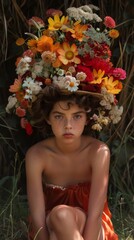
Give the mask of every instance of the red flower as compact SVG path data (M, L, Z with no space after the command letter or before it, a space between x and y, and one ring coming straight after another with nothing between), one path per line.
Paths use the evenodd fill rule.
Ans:
M25 128L27 134L30 135L34 132L33 131L31 124L28 122L27 121Z
M27 108L29 104L28 100L24 99L20 102L21 107L25 109Z
M76 69L77 73L80 72L84 72L87 76L85 80L86 82L90 82L93 81L93 75L89 67L84 66L80 64L81 65L78 65Z
M98 58L97 57L95 58L91 60L90 59L89 66L93 68L91 69L96 69L98 72L101 68L102 71L105 71L105 74L108 74L112 67L112 63L110 62L105 61L104 59Z
M114 19L112 17L108 16L107 15L104 19L104 25L109 28L115 28L116 25Z
M26 114L26 110L20 107L19 106L16 110L16 115L20 117L24 117Z
M33 130L31 125L26 118L21 118L20 124L23 129L25 129L27 134L30 135L33 133Z

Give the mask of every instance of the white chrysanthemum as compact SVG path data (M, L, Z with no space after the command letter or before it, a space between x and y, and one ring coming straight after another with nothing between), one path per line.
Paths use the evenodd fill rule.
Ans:
M101 90L101 94L103 94L104 98L107 102L114 103L114 94L108 92L106 88L104 87L102 87Z
M54 75L52 79L53 79L53 84L54 84L58 85L60 89L65 89L65 84L66 80L65 77L60 76L58 77Z
M32 99L32 95L36 95L40 92L42 83L37 81L33 81L35 80L30 77L27 77L24 81L22 85L22 86L25 90L26 91L25 96L24 98L27 99Z
M68 71L72 73L72 74L77 72L76 71L76 70L74 66L70 66L68 69Z
M80 20L80 16L78 12L78 9L74 7L71 7L66 10L66 11L69 17L73 18L77 21L78 20Z
M32 73L32 77L35 78L37 77L35 76L42 76L43 68L43 61L39 61L34 63L31 71Z
M71 18L73 18L77 21L78 20L84 19L90 21L94 20L98 22L101 22L102 20L98 15L93 13L92 9L96 9L95 8L95 6L93 5L89 6L90 5L86 5L79 7L80 8L71 7L67 9L68 16ZM92 8L90 7L92 6Z
M99 113L99 116L95 114L94 113L91 119L93 119L95 122L100 124L101 125L105 125L105 126L109 124L110 120L110 118L106 116L105 115L105 111L104 113L103 111Z
M110 117L111 121L112 119L113 124L117 124L121 119L121 116L123 112L123 106L119 106L115 105L117 106L113 106L109 113Z
M18 64L16 69L16 73L22 76L22 75L26 73L26 70L27 72L30 68L30 64L29 63L33 60L29 57L25 57L21 59Z
M78 8L84 9L83 10L88 12L92 12L92 10L94 10L98 11L99 9L100 8L92 4L88 4L90 5L84 5Z
M80 17L82 17L87 20L92 21L93 19L93 15L92 11L91 13L83 11L84 10L80 9L78 10L79 16Z
M75 77L69 76L65 76L65 80L66 80L65 84L65 88L69 90L68 91L74 92L78 90L78 87L80 82L78 80L77 81Z
M61 76L63 76L65 72L65 70L60 68L57 68L56 70L58 75Z
M54 61L55 63L56 58L56 54L50 51L44 51L41 55L42 58L45 64L45 65L49 65L53 63Z
M15 106L17 102L17 98L13 95L12 95L8 97L8 103L6 107L7 108L5 108L7 113L10 113L10 111L14 106L15 108Z
M93 19L97 22L101 22L103 20L95 13L93 13Z
M46 70L43 72L43 76L46 78L48 78L50 73L48 73L50 72Z
M78 72L76 75L76 79L82 82L83 81L86 79L87 75L83 72Z
M104 107L106 108L104 109L110 110L112 107L113 102L114 104L114 95L110 93L107 92L106 88L102 87L101 90L101 94L103 95L103 99L100 101L100 105Z
M102 126L98 123L94 123L96 124L92 125L92 127L91 127L93 130L100 131L102 130Z

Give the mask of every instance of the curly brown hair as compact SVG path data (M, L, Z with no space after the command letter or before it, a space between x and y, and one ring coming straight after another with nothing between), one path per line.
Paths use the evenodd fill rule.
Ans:
M78 94L77 92L69 93L62 92L62 90L58 88L60 87L53 85L49 85L51 86L47 86L43 89L41 91L38 95L36 100L32 105L31 111L32 119L32 125L38 129L42 133L46 135L53 135L51 128L51 127L46 121L49 117L50 113L52 110L54 106L54 104L60 101L67 101L68 107L69 108L72 103L76 103L79 107L84 108L87 113L87 120L89 120L92 114L92 109L91 107L95 108L96 105L98 105L98 99L89 95L85 94ZM88 134L92 130L90 129L91 119L85 127L83 134Z

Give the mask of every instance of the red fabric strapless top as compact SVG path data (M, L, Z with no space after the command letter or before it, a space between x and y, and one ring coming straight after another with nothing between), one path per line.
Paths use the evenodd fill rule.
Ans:
M44 187L45 198L46 212L47 213L52 210L52 208L58 205L63 204L68 205L73 207L77 207L81 208L86 214L88 211L88 203L90 191L90 186L92 185L88 182L84 182L86 183L82 183L66 186L68 187L63 187L51 184L45 184ZM108 207L107 200L105 203L103 212L102 217L102 222L105 233L106 240L118 240L118 236L117 235L114 231L113 225L111 219L111 213Z
M45 184L44 187L45 204L46 210L46 214L51 211L54 207L58 205L63 204L81 208L87 215L88 209L88 203L90 192L90 183L88 182L86 183L81 183L73 185L70 185L66 187L57 186L52 184ZM118 240L118 236L117 235L114 231L113 225L111 219L111 213L108 207L107 200L104 205L104 207L102 217L102 223L105 234L105 240ZM29 224L30 222L29 229L29 234L28 238L29 240L33 240L34 238L34 234L32 224L32 220L33 219L29 218Z

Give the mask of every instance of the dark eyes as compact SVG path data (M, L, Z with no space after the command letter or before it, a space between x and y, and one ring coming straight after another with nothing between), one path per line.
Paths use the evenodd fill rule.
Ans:
M61 120L65 117L63 115L57 114L59 115L55 115L54 118L58 120ZM72 117L74 118L72 119L77 120L82 118L82 115L78 114L77 114Z
M62 115L55 115L54 118L58 120L59 118L59 120L64 118L63 117Z
M77 120L78 119L82 118L82 115L78 114L74 115L73 118Z

